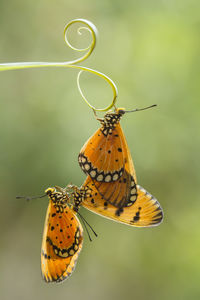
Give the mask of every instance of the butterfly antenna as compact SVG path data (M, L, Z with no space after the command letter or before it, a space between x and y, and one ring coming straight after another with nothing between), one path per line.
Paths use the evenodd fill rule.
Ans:
M95 236L97 237L98 235L97 234L92 227L80 213L78 211L78 213L82 218L84 221L89 227L92 231Z
M92 227L86 220L79 212L77 212L81 219L83 223L87 233L90 241L92 241L91 237L88 230L87 226L92 230L93 234L97 237L98 235L97 234Z
M45 194L41 196L28 197L26 196L16 196L16 199L27 199L25 200L29 201L33 199L37 199L42 198L48 195Z
M87 227L84 220L80 214L78 212L78 214L80 217L86 230L89 240L92 241L92 239L90 235Z
M139 108L137 108L133 110L130 110L124 112L126 113L131 112L135 112L149 109L157 106L157 104L153 104L153 105L147 107L141 108L137 109Z

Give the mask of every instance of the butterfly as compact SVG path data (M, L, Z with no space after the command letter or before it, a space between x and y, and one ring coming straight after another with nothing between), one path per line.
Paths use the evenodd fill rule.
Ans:
M94 183L89 175L83 185L79 188L73 185L69 185L64 189L58 186L46 189L45 191L49 198L49 205L47 211L44 229L41 253L41 264L42 276L46 282L60 282L69 277L74 269L80 252L82 248L83 240L83 228L76 215L78 213L84 221L84 219L78 212L80 205L95 213L118 222L139 227L144 227L157 225L162 221L163 215L162 210L157 200L142 188L138 184L138 196L137 200L132 206L121 208L120 209L105 201L96 188ZM71 194L67 193L69 188L73 191ZM93 230L87 222L86 223ZM95 235L97 234L93 231Z
M85 173L91 177L99 194L103 197L105 201L116 207L121 208L131 206L134 204L138 197L138 193L139 193L137 184L136 175L132 159L125 137L120 124L121 117L126 113L125 109L119 108L113 112L109 112L102 118L96 118L101 122L101 127L86 141L79 154L78 160L80 166ZM155 106L154 105L143 109L146 109ZM137 109L133 111L144 110L142 109Z
M163 212L161 207L159 203L154 196L149 193L143 188L137 184L137 200L131 206L118 208L106 201L103 196L99 193L93 180L88 176L79 191L89 191L83 198L81 205L91 211L102 216L115 221L129 225L139 227L149 227L157 225L162 222L163 216ZM121 183L121 185L125 185L125 183Z
M47 282L60 282L70 276L75 267L77 259L82 248L83 240L83 228L76 215L80 206L80 202L78 199L75 204L74 199L70 198L65 189L59 187L47 188L45 192L47 194L50 200L46 215L46 221L45 221L43 237L41 253L41 267L43 279Z

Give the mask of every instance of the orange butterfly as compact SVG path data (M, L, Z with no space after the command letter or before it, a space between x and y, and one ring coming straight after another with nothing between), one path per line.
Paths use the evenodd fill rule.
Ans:
M110 112L105 115L103 119L97 118L101 123L101 127L89 139L81 149L78 160L83 171L92 178L99 193L103 196L104 200L117 207L131 206L137 200L137 194L136 175L133 163L127 143L120 124L120 120L125 111L124 109L117 109L116 112Z
M131 206L134 204L137 199L139 194L134 166L128 146L120 124L121 116L127 112L124 109L120 108L113 112L108 112L103 119L97 118L100 122L101 126L85 144L81 149L78 160L81 168L92 179L96 189L105 201L120 209L124 207ZM142 109L137 109L133 111L143 110L155 106L155 105Z
M41 264L42 276L46 282L60 282L70 276L75 267L78 256L82 248L83 240L83 229L76 215L81 205L93 212L118 222L139 227L144 227L157 225L162 221L163 215L162 210L157 200L137 184L138 195L137 200L132 206L121 208L120 209L105 201L96 188L92 179L88 176L86 180L80 189L76 186L70 185L63 189L59 187L48 188L45 192L49 197L50 201L47 211L44 229L41 256ZM71 194L67 192L70 188L72 190ZM97 234L93 231L95 235Z
M59 282L67 278L72 272L75 267L77 259L82 247L83 239L83 231L82 226L76 216L80 205L79 205L81 200L71 200L66 191L67 190L58 187L54 188L49 188L45 191L50 200L47 211L44 229L41 256L41 267L43 279L47 282Z

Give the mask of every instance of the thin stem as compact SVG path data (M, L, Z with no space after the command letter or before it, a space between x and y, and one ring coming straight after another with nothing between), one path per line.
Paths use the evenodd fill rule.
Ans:
M26 69L30 68L53 67L61 67L72 68L76 69L81 70L77 77L77 83L79 91L83 99L89 107L95 111L106 111L112 108L116 101L117 95L117 88L113 81L109 77L102 73L98 71L85 67L76 64L79 63L87 59L92 53L94 49L96 44L96 40L98 32L94 24L88 20L82 19L74 19L67 24L64 29L64 38L67 45L73 50L81 52L83 51L87 51L83 56L75 60L63 62L28 62L10 63L6 63L0 64L0 71L13 70ZM113 93L113 97L112 101L110 105L104 108L96 108L92 105L89 102L83 94L82 89L81 91L79 79L80 79L80 74L84 71L89 72L98 76L103 79L111 86ZM77 23L82 23L85 27L79 27L77 31L80 36L83 30L89 31L92 37L92 40L88 47L84 48L77 48L72 45L69 41L67 36L68 30L71 25Z

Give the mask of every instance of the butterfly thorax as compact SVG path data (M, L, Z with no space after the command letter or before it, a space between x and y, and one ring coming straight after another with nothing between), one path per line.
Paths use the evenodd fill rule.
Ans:
M82 203L91 193L91 189L87 188L89 187L84 187L80 189L76 186L74 185L69 187L73 190L73 192L70 197L73 203L73 210L77 212L82 204Z
M88 187L86 187L79 189L77 186L73 185L69 185L65 188L63 188L56 186L56 188L54 187L46 189L46 193L52 202L58 213L60 212L60 213L64 212L64 211L67 206L71 208L74 212L78 212L79 209L85 199L86 198L90 195L91 191Z
M119 123L122 116L125 112L123 109L117 109L116 112L110 112L105 115L104 118L98 118L102 126L101 130L104 135L107 136L109 133L111 136L112 132L118 123Z
M65 191L64 193L64 189L62 189L63 191L59 190L59 192L56 188L52 187L54 188L49 188L45 190L45 192L48 196L49 198L52 202L58 213L60 212L60 213L64 212L65 208L70 205L70 199L67 193ZM59 189L61 189L60 187Z

